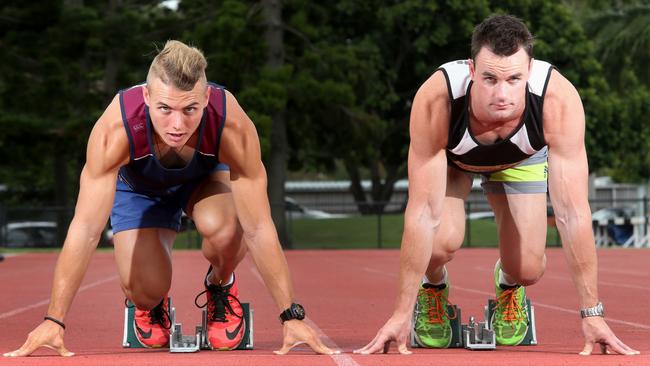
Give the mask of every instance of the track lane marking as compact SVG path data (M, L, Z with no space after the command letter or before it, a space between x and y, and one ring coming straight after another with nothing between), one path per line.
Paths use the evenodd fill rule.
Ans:
M305 322L313 328L319 336L329 348L341 350L343 352L340 347L319 328L309 317L305 318ZM343 353L338 354L327 355L339 366L360 366L350 355ZM261 276L254 266L249 267L249 268L254 277L264 286L265 284Z
M49 304L50 299L45 299L29 305L0 314L0 319L4 319L41 306ZM102 279L80 287L77 293L79 293L102 284L109 282L118 278L118 275L113 275L113 276Z

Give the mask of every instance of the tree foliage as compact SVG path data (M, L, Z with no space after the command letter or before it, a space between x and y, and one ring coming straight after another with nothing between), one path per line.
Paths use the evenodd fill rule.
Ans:
M585 8L584 1L550 2L539 0L514 1L462 0L385 0L318 2L303 0L284 0L282 18L284 61L282 67L268 68L265 33L266 25L260 1L245 0L181 0L176 11L159 5L160 1L110 0L72 0L29 3L12 0L0 4L0 135L0 184L7 185L13 194L2 199L23 203L28 201L65 204L72 202L78 174L85 158L86 139L93 124L118 89L143 81L151 58L166 39L179 39L203 49L209 62L208 79L230 88L257 126L266 163L270 157L274 114L283 110L287 135L288 169L327 172L343 165L352 183L351 189L363 212L383 210L381 202L389 200L394 182L405 177L410 103L419 86L444 62L469 57L469 41L474 26L492 12L506 12L523 18L536 36L535 57L551 62L576 85L582 97L587 117L587 144L591 171L609 172L622 180L642 180L650 178L650 134L646 122L650 100L648 89L648 2L638 1L627 7L601 0L595 10L577 19L575 9ZM371 195L366 195L361 188L361 179L372 180Z
M595 46L595 53L602 66L600 74L607 80L606 85L597 93L590 93L589 111L595 111L599 118L606 121L590 131L591 143L590 156L598 158L597 170L613 176L617 181L634 182L642 182L650 179L650 160L648 153L650 146L650 126L648 122L648 106L650 106L650 70L647 66L650 61L650 4L647 0L625 1L602 0L589 9L580 1L570 2L575 14L583 14L580 18L587 34Z
M0 107L4 111L0 117L0 158L3 162L0 172L0 180L14 193L7 198L23 204L30 200L66 205L72 197L66 193L73 176L77 177L85 157L86 140L94 123L119 87L126 87L143 78L150 60L145 55L151 52L153 40L170 36L166 30L176 15L152 2L121 1L113 0L109 2L67 2L55 1L31 3L19 2L4 2L0 9L0 56L3 61L0 65Z

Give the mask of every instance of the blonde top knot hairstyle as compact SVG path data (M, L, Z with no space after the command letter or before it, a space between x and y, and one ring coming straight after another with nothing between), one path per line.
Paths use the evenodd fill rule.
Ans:
M147 77L147 84L151 83L153 77L157 77L166 85L171 85L180 90L184 91L188 91L192 90L197 82L201 81L207 85L207 80L205 74L205 70L207 66L207 62L202 52L198 49L187 45L179 41L173 40L168 40L162 50L158 53L152 62Z

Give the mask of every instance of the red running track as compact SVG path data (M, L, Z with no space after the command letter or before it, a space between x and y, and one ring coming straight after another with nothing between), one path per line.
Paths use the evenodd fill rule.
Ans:
M600 250L600 296L606 306L607 320L618 336L643 354L630 357L604 355L585 357L576 354L583 348L578 312L578 301L561 250L548 249L548 270L541 281L527 290L536 308L539 346L498 347L496 351L476 352L459 349L415 349L411 356L399 356L393 346L389 355L352 355L351 351L369 342L391 313L396 295L399 251L393 250L358 251L286 251L298 300L307 308L309 318L327 338L326 343L344 350L345 354L334 356L318 356L303 346L284 357L271 354L281 343L281 327L277 318L278 312L251 260L247 258L237 270L241 299L252 303L255 313L255 351L214 352L204 351L194 354L171 354L164 350L125 349L121 348L124 299L119 286L112 253L96 253L67 319L66 345L76 356L65 360L45 349L28 358L11 359L0 357L0 365L98 365L102 364L173 365L217 364L224 365L469 365L650 365L650 312L646 311L650 285L650 250ZM39 323L47 308L56 254L27 254L8 258L0 264L0 354L20 346L28 332ZM493 297L492 272L498 253L493 249L462 249L448 266L452 286L450 300L461 307L465 323L470 314L482 319L482 309L488 297ZM194 297L201 289L201 282L208 265L199 251L176 251L174 255L174 274L171 294L177 310L177 315L187 331L200 322L200 311L194 307Z

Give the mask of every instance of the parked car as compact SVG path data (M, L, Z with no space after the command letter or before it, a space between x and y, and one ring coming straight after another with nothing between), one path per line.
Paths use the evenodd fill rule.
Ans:
M61 247L63 243L57 242L57 223L53 221L21 221L19 222L10 222L0 229L0 245L9 248L50 248ZM112 245L113 234L111 229L105 229L99 245Z
M287 217L292 219L301 218L318 219L341 218L348 217L348 215L342 214L336 214L325 212L325 211L307 208L297 203L293 198L289 197L285 197L285 209Z
M9 223L2 228L0 237L3 241L3 246L12 248L27 247L57 247L57 223L49 221L24 221Z

